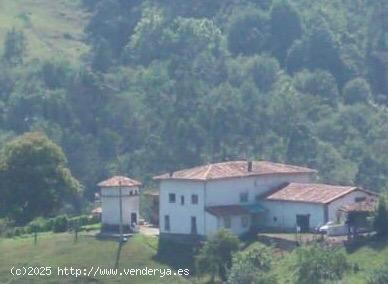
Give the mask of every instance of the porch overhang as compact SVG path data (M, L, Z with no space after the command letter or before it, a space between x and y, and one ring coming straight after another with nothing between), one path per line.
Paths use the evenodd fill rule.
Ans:
M251 213L248 210L242 206L238 205L225 205L221 206L211 206L206 208L206 212L207 212L217 217L228 216L248 215Z
M215 206L211 206L206 208L206 211L211 214L218 217L223 216L234 216L245 215L258 214L266 212L267 210L260 205L258 204L251 204L247 205L231 205Z
M263 207L259 204L251 204L249 205L243 205L244 208L249 211L250 214L259 214L264 213L268 210L267 209Z

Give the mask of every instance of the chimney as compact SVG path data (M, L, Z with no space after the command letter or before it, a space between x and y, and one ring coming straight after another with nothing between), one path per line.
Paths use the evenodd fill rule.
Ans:
M248 172L252 172L252 167L253 165L252 161L248 161Z

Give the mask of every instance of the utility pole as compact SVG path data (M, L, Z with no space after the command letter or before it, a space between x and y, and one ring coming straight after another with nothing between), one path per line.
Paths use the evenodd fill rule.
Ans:
M119 215L120 220L119 229L120 237L120 241L119 239L120 245L123 241L123 223L122 206L122 192L121 181L119 181L119 211L120 217Z
M37 230L38 230L36 225L35 227L34 225L34 244L36 247L37 243L37 237L38 239L37 233L38 235Z

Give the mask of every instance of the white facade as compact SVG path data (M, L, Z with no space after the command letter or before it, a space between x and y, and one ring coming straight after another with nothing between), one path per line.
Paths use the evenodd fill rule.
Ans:
M325 204L304 203L300 202L276 201L265 201L261 204L267 209L263 225L266 227L271 228L282 230L287 230L296 229L297 225L297 215L305 216L309 216L309 227L314 228L325 223Z
M311 173L299 173L295 174L272 174L255 176L232 178L204 181L194 181L169 179L160 181L160 232L167 234L193 234L193 221L195 224L195 233L201 236L206 236L211 234L222 228L226 227L236 234L241 235L249 230L252 222L251 216L246 214L229 216L215 216L206 211L207 207L215 206L234 205L243 205L256 204L261 195L287 182L292 182L307 183L313 181L315 175ZM198 204L192 204L192 195L196 195L198 199ZM170 199L169 194L175 195L175 203ZM247 200L241 200L241 195L247 195ZM182 196L185 202L182 204Z
M160 233L187 234L191 234L191 220L193 216L196 220L197 234L201 235L205 235L205 186L204 182L185 181L169 180L165 180L160 182L160 205L159 210ZM198 200L198 204L192 204L192 195L196 195ZM175 195L175 202L170 202L169 197L170 193ZM166 222L166 218L169 218L169 230ZM182 205L181 198L184 197L184 202Z
M101 217L103 225L120 225L120 208L119 187L102 187L101 190L101 199L102 215ZM130 226L134 223L137 223L139 218L139 188L135 186L133 187L122 187L122 208L123 226Z

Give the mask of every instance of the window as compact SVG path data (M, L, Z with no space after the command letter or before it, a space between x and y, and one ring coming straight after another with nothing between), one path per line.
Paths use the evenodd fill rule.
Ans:
M194 204L198 204L198 195L194 194L191 196L191 203Z
M176 201L176 195L174 193L170 193L169 196L169 203L175 203Z
M197 234L197 228L196 217L191 217L191 234Z
M245 193L240 193L240 202L243 203L247 203L248 201L248 192L243 192Z
M224 227L227 228L231 228L231 219L228 215L227 217L224 217Z
M365 201L366 199L366 197L356 197L355 200L356 203Z
M241 224L243 228L247 228L249 224L249 220L248 216L242 216L241 219Z
M185 199L183 195L181 197L181 205L184 205L185 201Z
M164 220L164 224L165 222L164 227L165 231L170 231L170 220L169 215L165 215Z

